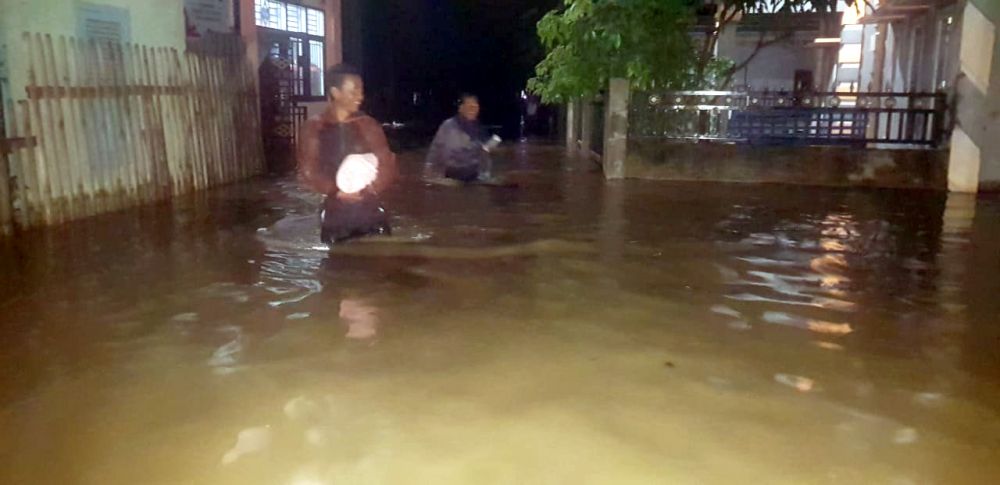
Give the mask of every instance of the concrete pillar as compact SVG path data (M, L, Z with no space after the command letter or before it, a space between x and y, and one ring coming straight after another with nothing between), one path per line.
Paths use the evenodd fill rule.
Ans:
M968 0L965 5L961 20L960 71L959 78L955 85L955 127L952 134L948 181L950 191L973 193L983 189L1000 190L1000 83L1000 69L995 68L1000 62L1000 47L996 28L1000 20L1000 4L992 0Z
M578 108L579 103L575 99L566 103L566 112L565 141L567 150L572 154L575 154L577 150L577 143L578 135L577 131L579 111Z
M326 66L333 66L343 62L343 20L341 0L329 0L325 6L325 18L326 22L325 31L326 50L325 55L325 62ZM324 8L321 3L320 8Z
M586 157L590 157L592 152L591 149L591 142L593 130L593 124L594 112L592 99L588 98L579 99L581 122L580 127L580 150L582 155Z
M629 81L622 78L616 78L610 80L606 102L604 132L604 149L603 158L604 174L607 179L625 179L625 162L627 154L628 122L630 91Z
M258 30L256 25L255 8L254 0L240 0L238 5L239 11L239 35L241 36L246 47L246 55L252 66L253 72L257 72L261 63L259 52ZM254 75L254 83L259 80Z

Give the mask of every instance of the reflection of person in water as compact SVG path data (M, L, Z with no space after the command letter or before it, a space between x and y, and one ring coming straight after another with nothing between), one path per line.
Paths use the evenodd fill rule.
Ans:
M480 108L478 99L475 95L465 94L461 96L457 115L443 122L435 136L427 156L426 167L430 171L429 176L436 177L442 176L468 183L488 176L490 161L488 153L490 146L487 133L478 120Z
M345 298L341 300L339 310L339 316L347 329L345 336L350 339L365 340L375 337L379 326L379 313L378 308L368 301L359 297Z
M369 341L377 337L386 316L382 307L384 302L372 285L379 286L386 282L407 283L407 294L411 290L417 290L423 282L413 276L408 277L408 270L414 261L403 258L374 258L340 255L334 250L321 261L319 277L323 287L323 301L339 301L339 306L335 307L346 338L353 340Z
M326 196L321 214L321 239L327 244L371 234L387 234L391 231L387 214L380 204L379 194L389 187L396 174L396 160L388 145L384 131L377 121L359 110L364 98L363 82L357 71L349 66L341 64L330 69L325 78L329 104L323 113L307 120L302 130L298 159L300 179L310 189Z

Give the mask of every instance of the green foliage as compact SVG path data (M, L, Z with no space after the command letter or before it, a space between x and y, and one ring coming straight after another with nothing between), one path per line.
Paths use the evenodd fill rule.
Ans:
M782 14L817 11L834 11L838 0L724 0L717 2L715 10L706 11L704 2L696 0L564 0L564 8L548 13L536 26L547 56L536 66L536 76L528 81L528 90L541 96L545 102L562 102L578 96L590 97L601 91L612 77L628 78L635 89L701 89L724 88L737 70L750 59L738 61L713 57L720 32L739 15L755 13ZM709 24L704 24L700 41L690 34L699 14L708 15ZM768 47L775 41L765 43L762 35L758 50Z
M538 33L548 55L536 68L536 77L529 81L529 90L541 96L545 102L561 102L576 96L592 96L601 91L612 77L628 78L636 88L675 87L684 84L692 68L691 41L688 32L692 20L686 0L566 0L563 10L548 13L538 24Z

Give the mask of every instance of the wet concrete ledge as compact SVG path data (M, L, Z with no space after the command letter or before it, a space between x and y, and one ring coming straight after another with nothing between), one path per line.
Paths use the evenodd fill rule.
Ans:
M683 143L654 140L629 140L625 177L658 180L729 182L742 183L769 183L845 187L903 188L911 189L947 190L947 150L901 149L883 150L846 147L770 147L712 143Z

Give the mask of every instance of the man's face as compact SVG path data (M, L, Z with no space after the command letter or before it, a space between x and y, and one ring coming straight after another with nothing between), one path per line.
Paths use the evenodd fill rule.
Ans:
M333 104L337 107L351 113L357 112L364 100L364 87L363 82L359 76L351 75L345 78L340 88L333 87L330 94Z
M475 98L470 97L463 99L459 109L459 114L465 119L471 121L478 119L480 108L479 101Z

